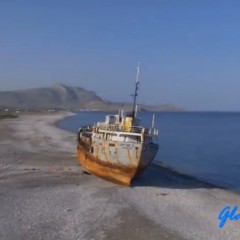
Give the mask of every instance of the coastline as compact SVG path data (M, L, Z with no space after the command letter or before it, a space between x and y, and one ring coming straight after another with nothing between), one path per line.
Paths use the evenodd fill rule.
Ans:
M240 193L236 190L221 186L220 185L205 181L204 179L201 179L195 176L181 172L169 166L164 165L159 162L155 161L154 160L151 164L151 166L159 169L162 171L165 171L171 174L194 181L199 182L197 183L201 184L207 188L211 188L209 187L215 188L224 189L231 192L239 194ZM59 128L69 132L69 133L73 133L72 131L68 130L65 128L61 128L60 124L59 123L65 120L69 117L76 115L76 113L70 113L69 116L67 116L55 122L54 125Z
M236 239L240 238L239 222L228 222L222 231L219 227L218 215L226 205L235 206L240 202L240 196L227 190L216 187L191 178L182 176L160 167L151 167L141 176L135 180L131 188L122 187L105 181L93 176L84 174L75 157L75 135L58 127L58 122L64 118L70 116L66 113L53 113L49 114L37 114L21 116L17 119L6 119L0 122L0 184L0 200L1 212L3 216L0 220L0 239L7 239L107 239L203 239Z
M224 189L224 190L238 194L239 194L238 192L219 185L208 182L198 178L192 175L189 175L181 172L175 169L161 164L155 161L153 161L152 166L153 166L158 169L162 171L166 171L167 173L172 174L179 177L179 178L186 179L191 180L189 181L194 181L200 184L206 188L213 188Z

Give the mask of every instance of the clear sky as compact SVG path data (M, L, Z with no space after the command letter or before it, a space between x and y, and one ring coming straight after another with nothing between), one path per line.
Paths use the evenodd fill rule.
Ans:
M141 61L140 78L141 84L139 102L151 104L171 103L185 107L190 110L219 110L240 111L240 1L226 0L116 0L0 0L0 91L48 86L58 82L74 86L81 86L87 89L93 90L102 97L114 101L131 101L130 94L133 90L137 63Z

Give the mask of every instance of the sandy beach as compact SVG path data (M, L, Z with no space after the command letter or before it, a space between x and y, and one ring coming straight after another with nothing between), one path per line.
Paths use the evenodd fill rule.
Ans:
M130 239L159 239L163 240L184 239L194 240L211 239L233 240L240 239L240 221L228 221L222 229L219 228L219 213L226 206L234 207L240 205L240 195L227 190L218 188L153 165L141 176L135 180L131 188L119 186L84 173L76 159L75 152L76 146L74 134L58 128L55 123L72 113L61 113L35 114L24 115L14 119L0 120L0 239L7 240L31 239L62 240L92 240L111 239L115 240Z

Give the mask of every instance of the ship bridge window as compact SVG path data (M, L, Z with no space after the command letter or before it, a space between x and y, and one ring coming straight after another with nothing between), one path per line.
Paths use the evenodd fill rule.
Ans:
M117 138L117 134L109 133L106 134L106 139L109 140L116 140Z
M103 139L104 137L104 133L98 133L93 136L98 139Z
M141 137L136 135L128 135L124 134L126 135L120 135L120 138L122 138L122 141L127 142L131 142L136 143L137 142L141 142Z

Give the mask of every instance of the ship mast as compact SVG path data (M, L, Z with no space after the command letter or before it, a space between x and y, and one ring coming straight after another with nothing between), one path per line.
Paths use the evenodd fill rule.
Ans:
M139 61L137 68L137 73L136 77L135 90L134 94L132 95L134 99L133 105L133 109L132 114L133 120L134 120L136 116L135 117L136 113L136 99L138 95L139 83L139 75L140 67L140 63Z

